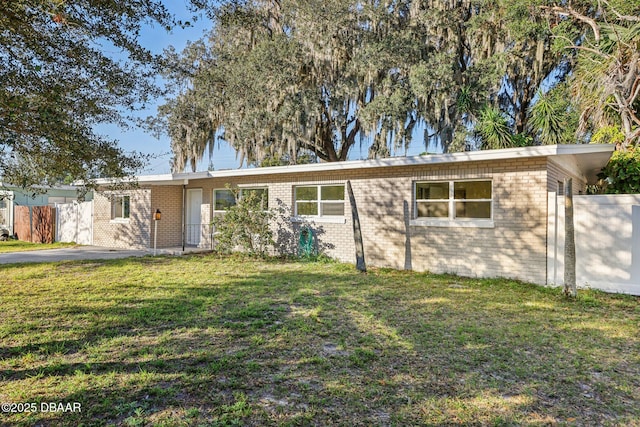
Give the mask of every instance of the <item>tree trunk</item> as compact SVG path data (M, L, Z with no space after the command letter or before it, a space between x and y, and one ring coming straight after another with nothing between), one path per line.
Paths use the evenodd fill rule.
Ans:
M574 217L573 210L572 179L570 178L565 180L564 184L565 192L565 237L564 260L564 295L575 298L577 294L576 283L576 266L575 243Z
M364 252L363 242L357 207L351 184L350 180L347 180L346 187L347 185L347 190L351 207L354 236L354 240L356 251L356 269L362 272L366 272L366 266Z

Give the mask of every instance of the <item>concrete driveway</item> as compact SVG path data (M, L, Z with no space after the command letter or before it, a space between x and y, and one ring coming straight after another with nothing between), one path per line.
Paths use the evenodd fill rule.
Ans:
M56 262L56 261L75 260L117 259L119 258L136 257L144 256L153 253L146 250L133 250L119 249L91 246L79 246L68 248L4 253L0 254L0 264L17 263Z

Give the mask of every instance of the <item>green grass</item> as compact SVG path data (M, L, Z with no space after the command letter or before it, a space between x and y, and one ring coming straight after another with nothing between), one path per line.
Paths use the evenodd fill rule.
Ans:
M75 243L67 243L57 242L49 244L36 243L26 242L18 240L9 240L7 241L0 241L0 253L16 252L36 250L56 249L68 247L75 246Z
M351 266L334 263L266 261L208 256L144 258L108 261L2 266L0 297L0 401L16 403L81 403L81 413L40 412L0 415L0 424L15 425L121 426L342 425L640 425L640 299L583 290L576 301L565 300L559 291L507 280L480 280L385 270L358 275Z

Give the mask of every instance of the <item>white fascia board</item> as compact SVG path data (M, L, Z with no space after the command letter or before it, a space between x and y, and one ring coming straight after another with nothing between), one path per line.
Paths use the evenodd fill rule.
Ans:
M137 176L133 179L127 179L123 182L136 183L143 185L188 185L189 180L210 178L209 172L205 172L185 173L169 174L143 175ZM96 180L97 184L102 185L108 185L114 183L116 180L109 178L103 178Z
M424 165L476 161L547 156L556 154L551 146L541 146L499 150L487 150L471 152L465 152L404 157L364 160L319 163L299 165L270 167L216 171L209 172L211 177L222 177L245 176L314 172L337 171L346 170Z
M328 162L300 165L236 169L189 173L137 176L138 184L153 185L187 185L191 179L220 178L313 172L322 172L393 167L431 165L463 162L520 159L566 155L587 155L591 153L598 153L613 152L615 146L602 144L572 144L570 145L556 145L523 147L493 150L483 150L477 151L390 158L367 160L358 160L338 162ZM112 179L97 180L99 184L110 184Z
M205 179L210 177L209 172L205 171L206 172L185 173L150 175L144 175L136 177L137 182L141 184L160 185L184 185L188 184L190 180L199 179Z
M615 149L615 144L565 144L561 145L550 146L552 147L557 147L557 155L565 155L569 154L574 155L588 154L601 153L612 153Z
M209 176L215 178L280 174L334 171L357 169L428 165L462 162L502 160L524 158L546 157L567 154L575 155L606 152L613 152L614 146L610 145L584 145L556 145L523 147L494 150L487 150L418 156L390 158L369 160L362 160L299 165L227 170L209 172Z

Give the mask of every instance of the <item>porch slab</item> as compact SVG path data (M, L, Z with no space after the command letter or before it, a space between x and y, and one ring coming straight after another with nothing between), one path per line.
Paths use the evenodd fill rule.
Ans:
M164 255L179 256L188 254L199 253L208 253L213 251L209 248L203 248L191 246L186 246L184 249L181 247L157 248L156 252L158 256L159 255ZM153 254L154 250L152 249L148 249L148 254Z

